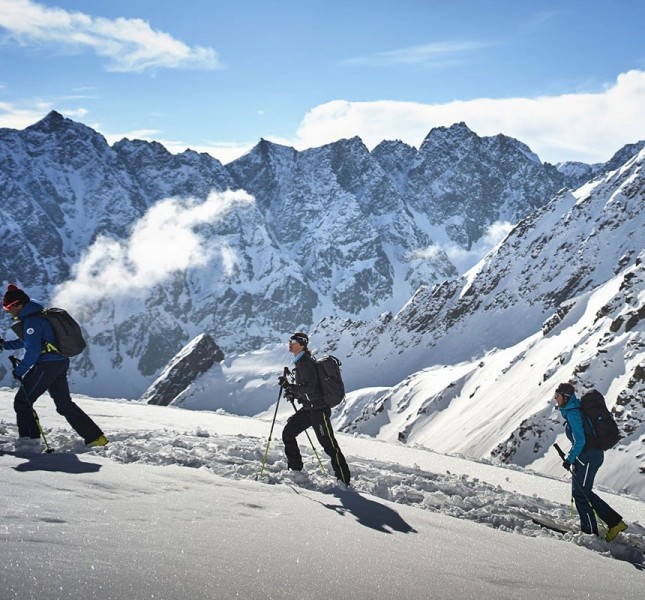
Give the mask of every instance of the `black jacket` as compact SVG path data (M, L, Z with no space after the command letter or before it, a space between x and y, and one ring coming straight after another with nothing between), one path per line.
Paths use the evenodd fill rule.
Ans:
M315 409L328 408L323 399L323 396L318 377L317 369L315 361L310 354L306 353L295 363L294 372L295 381L290 390L294 397L302 404L304 409Z

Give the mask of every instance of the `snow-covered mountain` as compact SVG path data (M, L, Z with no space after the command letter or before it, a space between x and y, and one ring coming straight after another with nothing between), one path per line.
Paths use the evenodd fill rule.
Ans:
M645 147L645 141L641 141L633 144L628 144L615 153L613 157L606 163L601 163L589 164L578 162L563 162L556 165L558 171L564 175L567 181L567 187L576 188L591 180L601 176L609 171L619 168L639 152Z
M383 313L399 311L414 292L453 278L497 240L495 236L547 203L568 179L551 165L543 164L523 143L503 135L482 139L462 124L432 130L418 150L398 142L384 142L371 152L356 138L301 152L262 140L250 153L226 166L206 155L188 151L174 156L157 143L123 140L111 146L96 131L54 113L23 131L0 129L0 189L6 206L1 227L0 267L5 282L17 282L35 298L69 308L86 328L91 350L75 363L74 388L90 394L138 397L188 341L206 332L226 354L244 352L278 340L287 332L302 327L310 329L324 317L371 320ZM8 384L8 369L1 365L0 378Z
M616 489L645 496L645 478L632 478L633 472L645 472L642 449L645 438L645 344L643 340L645 309L645 195L644 150L617 170L572 192L565 191L518 223L501 244L465 275L428 287L421 287L397 314L385 313L376 319L360 321L330 317L322 320L310 337L320 353L332 352L342 360L347 387L352 390L346 403L335 411L335 423L344 431L371 435L383 440L419 444L432 449L544 469L552 442L564 443L563 428L551 398L559 381L573 381L580 393L596 386L606 397L624 435L617 450L610 452L600 480ZM232 357L194 381L175 403L188 408L221 408L243 414L255 414L270 408L276 392L276 375L289 360L284 347L274 346Z

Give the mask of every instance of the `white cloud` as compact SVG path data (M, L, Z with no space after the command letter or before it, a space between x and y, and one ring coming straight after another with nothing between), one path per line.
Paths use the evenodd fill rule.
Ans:
M0 128L23 129L33 124L42 118L49 111L40 105L28 104L19 107L14 104L6 102L0 102Z
M23 101L20 106L9 102L0 102L0 128L23 129L32 125L46 116L54 107L54 102L43 100ZM78 120L82 119L89 114L89 110L83 107L76 107L67 109L58 108L57 110L66 117ZM63 100L75 99L71 97Z
M190 47L166 33L155 30L144 20L123 18L111 19L90 16L80 12L70 12L63 9L45 6L29 0L0 0L0 26L8 31L10 35L20 43L26 45L54 46L67 51L74 49L90 49L100 56L108 59L108 71L141 72L147 69L164 68L190 68L211 69L219 67L217 54L212 48Z
M579 160L585 162L604 162L624 144L645 139L645 71L634 70L619 75L615 83L596 93L578 93L530 98L491 99L487 98L438 104L428 104L384 100L369 102L353 102L337 100L315 107L306 114L293 140L271 138L278 142L286 143L300 149L319 146L344 138L360 136L370 149L384 140L399 139L417 148L432 127L452 125L463 120L473 131L483 136L502 134L514 137L527 144L543 161L558 162L566 160Z
M492 224L478 241L468 250L451 241L446 241L442 243L434 243L427 247L418 249L410 252L408 256L408 260L431 260L437 256L442 250L445 253L460 273L464 273L478 262L501 242L513 228L513 223L499 221Z
M442 66L464 60L463 53L488 47L492 44L485 42L438 42L377 53L370 55L343 60L341 64L382 67L404 65L414 65L430 67Z
M441 247L436 244L432 244L427 247L414 250L410 252L407 257L407 260L411 261L418 260L431 260L438 256L441 251Z
M57 298L64 298L66 305L80 307L106 296L128 295L152 287L174 273L205 264L219 254L224 271L228 274L234 271L237 260L233 251L228 245L216 246L210 241L208 245L198 231L202 225L219 221L238 205L253 202L253 197L243 191L229 191L218 193L214 192L202 203L192 200L181 200L172 198L156 203L135 226L129 239L123 241L100 237L91 246L74 269L74 278L58 287L55 294Z

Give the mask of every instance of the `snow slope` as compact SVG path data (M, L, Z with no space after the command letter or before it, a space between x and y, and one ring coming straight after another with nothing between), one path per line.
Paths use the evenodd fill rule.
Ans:
M2 494L0 585L3 600L143 599L228 598L270 599L387 598L497 599L642 598L645 504L639 499L603 494L630 522L630 530L611 544L582 535L550 533L531 523L529 515L541 512L563 520L568 518L569 485L563 480L540 476L520 468L503 468L358 436L338 435L354 474L354 491L340 490L317 467L312 451L302 444L308 476L287 473L279 433L290 408L282 405L262 481L257 480L270 426L270 420L80 397L75 399L104 428L112 443L107 448L86 450L45 397L36 404L55 455L9 453L14 435L11 389L0 390L0 487Z

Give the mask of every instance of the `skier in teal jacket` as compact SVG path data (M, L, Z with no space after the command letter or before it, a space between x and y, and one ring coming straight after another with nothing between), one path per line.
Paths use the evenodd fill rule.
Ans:
M565 432L572 445L571 449L563 463L563 467L572 473L572 494L580 519L581 531L588 534L599 535L596 514L604 521L608 529L604 539L610 541L627 528L621 516L596 494L592 490L595 476L604 460L604 453L601 449L589 447L586 442L586 437L580 400L576 397L574 387L568 383L561 383L555 393L555 400L558 408L565 419Z

